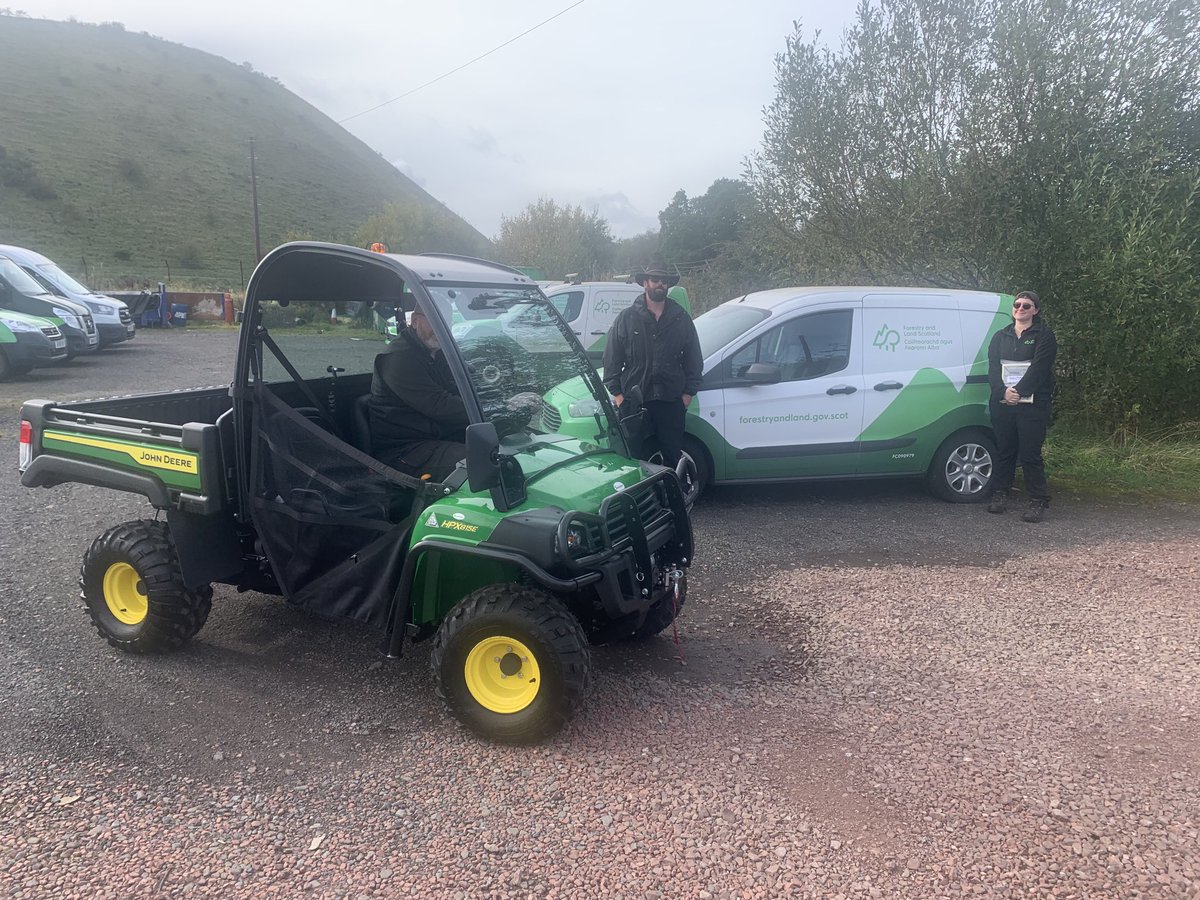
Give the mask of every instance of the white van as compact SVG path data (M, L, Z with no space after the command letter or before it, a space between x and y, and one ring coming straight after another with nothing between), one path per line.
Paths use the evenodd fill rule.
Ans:
M987 349L992 334L1010 322L1011 295L968 291L875 287L799 287L753 293L729 301L695 319L704 358L703 382L688 412L685 451L695 467L696 485L895 476L924 476L936 494L952 502L976 502L989 496L995 447L988 414ZM596 440L596 425L580 387L569 381L547 393L544 413L562 432Z
M613 282L569 282L543 288L544 293L570 326L592 359L598 363L602 356L608 333L618 313L630 305L644 292L644 288L635 283Z
M54 262L41 254L21 247L0 245L0 253L14 261L49 292L85 306L90 310L97 329L100 348L128 340L134 336L136 329L127 305L123 301L94 292L68 274Z

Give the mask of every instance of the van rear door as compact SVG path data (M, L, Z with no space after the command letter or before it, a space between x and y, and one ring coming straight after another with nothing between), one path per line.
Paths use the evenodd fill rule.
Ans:
M940 443L961 424L962 391L967 376L957 299L952 293L870 294L863 299L865 400L863 431L861 435L860 475L908 474L923 472Z

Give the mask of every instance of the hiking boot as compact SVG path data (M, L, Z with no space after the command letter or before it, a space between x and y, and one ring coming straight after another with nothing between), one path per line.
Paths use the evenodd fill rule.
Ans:
M1033 499L1028 510L1023 513L1021 517L1024 522L1037 523L1042 521L1048 502L1040 499Z
M988 513L999 514L1006 512L1008 499L1007 493L1002 491L997 491L992 494L988 509Z

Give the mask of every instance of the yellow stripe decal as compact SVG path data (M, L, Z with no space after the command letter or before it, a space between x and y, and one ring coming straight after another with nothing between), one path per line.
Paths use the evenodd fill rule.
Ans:
M139 465L154 468L181 472L192 475L198 474L198 458L196 454L155 447L149 447L52 431L45 431L44 438L127 454Z

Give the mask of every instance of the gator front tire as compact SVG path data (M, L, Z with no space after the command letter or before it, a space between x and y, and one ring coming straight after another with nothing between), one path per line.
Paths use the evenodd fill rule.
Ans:
M113 646L131 653L163 652L177 649L197 633L210 614L212 594L211 586L190 591L184 584L167 525L161 522L142 520L115 526L96 539L84 556L80 576L81 598L97 631Z
M586 638L576 618L553 596L536 589L512 583L481 588L466 597L451 611L439 628L431 655L431 663L438 691L456 718L481 737L502 743L523 744L535 743L557 732L583 701L591 681L591 658Z

